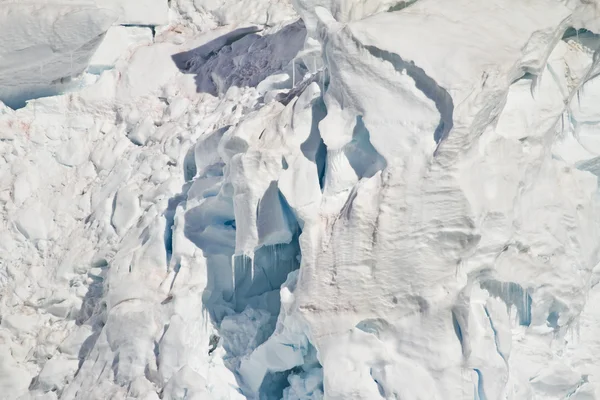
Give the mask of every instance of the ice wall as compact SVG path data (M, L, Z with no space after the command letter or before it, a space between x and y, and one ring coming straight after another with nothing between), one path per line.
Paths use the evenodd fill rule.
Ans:
M378 13L366 12L357 17L336 3L298 2L303 18L314 21L308 32L322 43L329 83L323 97L328 115L318 125L328 153L325 183L319 209L306 220L301 238L302 261L292 304L279 322L302 330L316 348L324 377L326 398L479 399L557 398L595 394L595 369L547 349L548 342L558 347L579 340L572 335L582 317L598 255L597 179L572 158L594 160L598 149L589 139L599 133L595 122L581 123L576 115L583 111L586 121L596 121L600 108L585 105L584 93L597 100L598 93L591 94L598 75L598 36L588 31L577 31L579 10L554 1L443 2L423 0ZM374 175L360 176L346 150L352 143L357 120L363 122L373 148L385 161ZM281 341L276 333L264 346ZM251 379L255 368L244 371Z
M134 44L153 42L153 27L169 25L169 9L167 0L30 0L26 1L4 0L0 3L0 34L3 39L0 45L0 100L12 108L22 108L27 100L78 90L82 87L94 83L95 75L82 75L91 63L90 73L95 74L113 67L118 57Z
M78 82L70 82L83 72L107 30L117 18L116 14L110 10L84 5L71 5L56 3L20 3L0 3L0 36L3 38L0 45L0 100L14 108L23 107L27 99L56 94L70 87L76 87Z

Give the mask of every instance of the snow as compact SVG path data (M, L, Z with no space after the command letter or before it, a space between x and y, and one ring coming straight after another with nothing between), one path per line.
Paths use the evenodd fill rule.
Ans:
M83 72L94 52L100 43L104 34L117 17L113 11L84 5L53 3L15 3L10 2L2 4L0 11L0 34L4 39L0 45L0 100L13 108L23 106L25 101L32 98L55 94L77 84L70 80Z
M273 399L296 400L347 399L600 399L598 285L599 279L600 76L597 4L577 0L407 1L365 0L221 1L189 0L0 1L0 101L0 142L0 391L6 400L59 399Z
M291 3L287 0L255 1L257 0L171 0L171 9L185 21L191 21L193 24L193 29L198 29L202 31L224 25L252 24L256 24L268 26L275 26L283 22L296 19L297 16Z
M118 23L125 25L140 25L145 26L166 25L169 23L168 12L168 0L90 0L100 8L111 10L119 16Z
M88 68L89 71L98 74L105 70L113 69L120 57L127 51L132 51L139 46L151 44L153 41L152 29L143 27L117 26L109 28L102 42L90 60Z
M18 0L2 0L0 3L5 4L22 5L26 3L38 5L46 5L62 7L82 6L100 9L107 11L114 15L117 23L123 25L135 25L146 26L167 25L169 22L169 11L168 4L169 0L28 0L24 1Z

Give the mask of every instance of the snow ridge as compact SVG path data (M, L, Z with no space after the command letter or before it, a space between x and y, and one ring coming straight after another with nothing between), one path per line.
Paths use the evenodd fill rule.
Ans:
M415 82L417 89L421 90L425 95L433 101L440 114L440 122L434 133L434 140L438 144L446 138L453 126L453 114L454 106L452 98L448 92L440 86L420 68L412 62L405 62L399 55L384 51L374 46L363 46L374 56L382 59L391 63L398 72L406 72Z

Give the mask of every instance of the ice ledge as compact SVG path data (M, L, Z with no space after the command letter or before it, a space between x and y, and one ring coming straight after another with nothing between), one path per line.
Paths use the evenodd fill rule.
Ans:
M4 38L0 46L0 100L12 108L22 107L28 99L53 95L73 86L72 79L84 71L90 59L101 42L105 33L118 17L114 11L85 5L46 4L27 4L7 3L0 8L0 37Z

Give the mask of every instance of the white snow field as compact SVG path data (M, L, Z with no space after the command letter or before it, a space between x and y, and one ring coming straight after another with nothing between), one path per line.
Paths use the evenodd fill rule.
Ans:
M600 195L600 2L583 0L0 0L0 400L280 400L471 400L600 400Z

